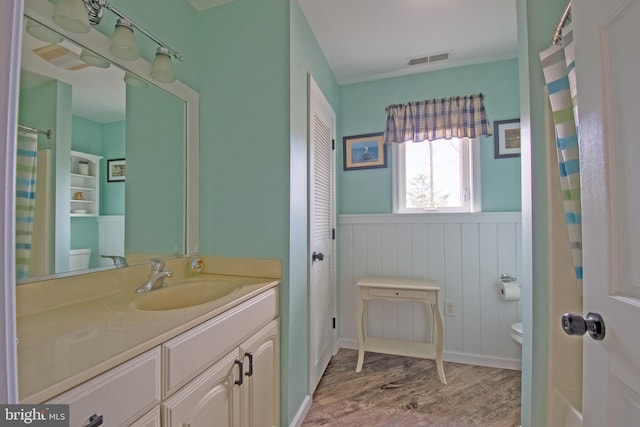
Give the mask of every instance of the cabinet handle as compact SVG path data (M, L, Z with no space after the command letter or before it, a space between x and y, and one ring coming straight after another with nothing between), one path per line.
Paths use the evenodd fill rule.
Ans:
M243 383L243 362L240 360L235 360L235 362L234 362L238 367L239 376L237 380L235 380L234 384L238 385L242 385Z
M92 414L94 415L90 416L87 422L83 427L97 427L103 424L103 415Z
M253 354L249 352L246 352L244 356L249 358L249 370L244 374L249 377L253 375Z

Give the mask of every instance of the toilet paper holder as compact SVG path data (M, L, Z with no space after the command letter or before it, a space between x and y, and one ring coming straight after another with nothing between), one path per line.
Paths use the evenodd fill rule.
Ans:
M514 282L517 280L516 277L509 275L511 274L506 273L502 273L500 276L499 280L503 282Z

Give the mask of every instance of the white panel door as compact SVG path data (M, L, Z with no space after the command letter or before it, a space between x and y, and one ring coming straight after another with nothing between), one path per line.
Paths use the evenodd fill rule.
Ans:
M579 134L581 149L581 183L583 198L584 312L600 313L607 328L604 340L596 341L584 335L583 421L585 427L635 427L640 425L640 341L637 334L640 323L640 227L637 220L640 209L640 136L637 125L640 108L640 54L638 48L640 37L640 0L581 0L573 2L576 54L576 69L579 109Z
M335 225L334 200L335 152L332 147L335 143L335 114L311 76L309 82L310 96L309 107L309 151L310 155L309 170L309 241L310 245L309 252L310 271L309 280L309 346L310 368L309 389L311 396L325 370L334 351L335 336L332 321L335 314L334 245L332 234Z

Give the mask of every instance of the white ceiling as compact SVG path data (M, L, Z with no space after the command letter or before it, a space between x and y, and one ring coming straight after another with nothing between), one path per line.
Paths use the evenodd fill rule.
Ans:
M499 60L517 57L516 1L512 0L297 0L339 84L345 84ZM450 52L449 60L409 67L406 59L437 54ZM234 0L187 0L196 10L202 11Z
M511 0L297 0L300 5L339 84L344 84L446 68L517 57L517 35L515 1ZM451 52L449 60L410 67L406 65L406 59L439 53Z

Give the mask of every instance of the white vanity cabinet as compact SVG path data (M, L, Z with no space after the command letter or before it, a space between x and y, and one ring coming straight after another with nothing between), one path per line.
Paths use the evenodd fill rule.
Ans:
M128 361L46 402L70 404L70 427L98 426L167 427L275 427L279 425L279 328L277 288L271 288ZM102 423L89 421L93 416L102 418Z
M70 216L95 216L99 215L99 206L100 198L99 194L100 186L100 160L102 157L87 153L76 151L71 151L71 160L70 191L69 195L70 201Z
M279 425L279 355L278 320L273 320L236 349L227 354L211 367L162 404L165 423L165 427L208 427L212 426L229 427L274 427Z
M270 290L164 344L163 349L163 358L167 363L163 368L164 392L172 395L162 402L163 422L166 427L201 426L248 427L279 426L279 329L277 315L277 291ZM189 381L185 386L174 392L184 381Z

